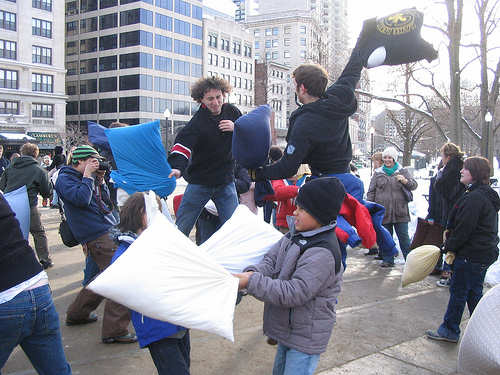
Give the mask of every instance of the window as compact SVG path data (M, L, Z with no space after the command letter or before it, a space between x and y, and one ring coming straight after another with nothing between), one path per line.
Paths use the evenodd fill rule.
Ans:
M191 27L191 36L194 38L201 40L203 39L202 27L194 24L192 24Z
M117 90L117 78L115 77L108 77L104 78L100 78L99 81L99 92L112 92Z
M97 72L97 58L90 58L92 59L81 60L80 63L80 74L90 73Z
M272 28L266 28L265 31L265 36L271 36L272 34Z
M35 8L36 8L49 11L49 12L52 11L52 0L32 0L32 7Z
M122 48L130 46L141 45L149 47L153 47L153 34L149 32L142 30L137 30L135 31L120 33L120 48Z
M289 38L285 38L284 41L284 46L290 46L291 40Z
M272 59L275 60L278 58L278 53L277 51L273 51L272 54Z
M175 0L175 12L189 17L191 16L191 6L188 2L181 0Z
M97 92L97 79L90 79L88 80L84 80L80 81L80 94L95 93Z
M71 102L67 102L66 109L66 115L77 115L78 113L78 108L79 102L77 101L69 101Z
M189 115L190 111L190 106L189 102L183 101L178 101L174 100L173 103L173 114L184 115Z
M32 62L34 63L38 63L43 64L52 65L52 49L50 48L38 46L32 46Z
M33 18L32 21L32 35L36 35L44 37L51 38L52 36L52 23L49 21Z
M252 47L248 46L245 46L244 49L244 56L248 57L252 57Z
M178 54L181 54L186 56L190 56L190 43L188 42L183 41L175 39L174 42L174 52Z
M48 75L36 73L32 73L32 91L48 92L52 93L53 91L53 77L52 75Z
M270 60L271 58L271 52L266 52L266 58L265 56L266 60Z
M119 98L119 108L120 112L126 112L139 111L139 99L138 95L133 97L123 97Z
M66 67L67 73L66 71L67 76L76 75L78 74L78 65L79 65L78 61L72 61L70 62L66 62Z
M137 53L121 54L120 57L120 69L124 69L138 67L142 67L152 69L153 67L153 55L145 53L141 53L135 52Z
M306 26L300 26L299 29L299 33L302 34L306 34Z
M109 98L105 99L99 99L99 113L116 113L117 111L117 98Z
M99 38L99 50L101 51L106 50L113 49L117 48L118 43L118 39L117 34L113 34L109 35L103 36Z
M255 58L256 60L260 60L260 53L255 53Z
M53 118L54 116L54 106L51 104L36 103L32 103L32 117L49 118Z
M291 26L285 26L284 29L284 34L291 34L291 28L292 30Z
M259 41L255 41L254 47L255 49L259 49L260 47L260 42Z
M78 54L78 45L76 41L70 41L72 42L67 42L66 47L66 55L69 56L73 55Z
M66 81L66 94L69 95L75 95L78 83L77 81Z
M199 19L197 20L202 20L202 7L196 6L197 5L192 5L192 18Z
M168 78L160 77L154 77L154 89L155 91L160 92L171 93L172 91L172 80Z
M81 54L86 53L93 52L97 51L97 39L96 37L94 38L80 40L80 52Z
M0 88L17 89L18 87L18 71L12 70L0 69Z
M18 115L19 113L19 102L15 101L9 101L1 100L0 103L0 114L9 114Z
M278 47L278 41L277 39L273 39L272 42L272 46L273 48Z
M300 38L300 46L306 46L306 38Z
M254 29L254 37L260 37L260 29Z
M175 19L174 24L174 32L180 34L187 36L190 36L191 33L190 24L191 23L187 22L177 19Z
M164 30L170 31L174 30L172 28L172 18L168 16L158 13L156 13L156 15L155 26Z
M120 26L122 26L140 23L152 26L153 24L153 14L151 11L141 8L137 9L133 9L125 11L120 12Z
M190 63L185 61L178 60L174 60L174 73L182 75L189 76L190 74Z
M104 30L109 28L113 28L118 26L118 14L116 13L113 13L109 14L103 15L99 17L99 26L100 30Z
M290 58L291 56L290 51L284 51L284 58Z
M241 42L233 42L233 53L239 55L241 55Z
M81 13L88 12L92 11L97 10L97 0L80 0L80 9Z
M117 6L118 4L118 0L100 0L100 4L99 7L100 9L104 9L110 7Z
M97 31L98 26L98 22L97 17L93 17L89 18L80 20L80 33L83 33Z
M76 1L71 1L66 3L65 15L74 15L79 13L78 6L78 2Z
M169 111L172 111L172 101L170 100L159 98L155 98L154 101L154 112L159 113L164 113L165 109L169 108Z
M91 100L84 100L80 101L80 114L96 114L97 112L97 101L98 100L95 99Z
M111 56L101 57L99 59L99 71L107 71L116 70L117 68L117 58L116 54Z
M139 89L149 90L152 91L153 89L153 77L150 75L145 75L136 74L132 75L120 76L120 91Z
M189 82L178 80L174 80L174 89L173 93L175 94L189 96L190 94L190 86Z
M66 23L66 34L69 35L74 35L78 34L78 21L72 21Z
M221 38L221 50L224 50L229 51L229 40L227 39Z
M17 43L12 41L4 40L0 40L0 58L10 59L15 60L17 59Z
M155 70L157 70L167 72L172 72L172 59L167 57L159 56L155 56Z
M173 1L171 0L155 0L155 5L162 8L169 10L173 10Z
M155 34L155 48L167 51L172 51L172 39L169 37L164 36L159 34Z
M201 45L191 44L191 56L192 56L196 58L202 58L202 47Z
M279 34L279 30L278 27L273 27L272 30L272 34L273 36L277 36Z
M16 14L14 13L4 11L0 11L0 28L8 30L16 31Z
M267 48L271 48L271 40L269 39L268 38L265 42L265 47Z
M200 78L202 75L202 66L201 64L191 63L191 76L194 77Z

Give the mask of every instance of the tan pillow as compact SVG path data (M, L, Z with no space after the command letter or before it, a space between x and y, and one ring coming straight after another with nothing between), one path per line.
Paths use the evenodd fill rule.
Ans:
M412 283L417 282L422 280L432 272L438 261L440 254L440 250L437 246L431 245L424 245L414 249L408 254L402 276L402 288Z

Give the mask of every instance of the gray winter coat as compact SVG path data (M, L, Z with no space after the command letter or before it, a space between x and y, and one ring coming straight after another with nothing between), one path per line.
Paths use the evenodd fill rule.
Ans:
M248 267L245 271L254 271L249 280L248 292L260 300L265 302L263 324L263 330L265 335L276 340L281 344L308 354L320 354L326 350L336 319L335 307L341 288L343 268L338 266L339 272L335 275L335 261L332 251L339 251L337 239L332 224L312 231L297 233L291 239L285 236L271 248L258 265ZM333 249L313 246L308 248L300 256L300 247L292 239L303 244L309 241L314 241L315 236L331 229Z
M403 184L397 180L395 176L399 175L403 175L409 182L404 186L411 191L416 189L418 185L406 168L400 168L390 177L384 172L382 167L376 169L370 183L369 189L367 193L367 200L378 203L385 207L385 215L383 220L383 224L394 223L402 223L410 221L408 203L403 192Z

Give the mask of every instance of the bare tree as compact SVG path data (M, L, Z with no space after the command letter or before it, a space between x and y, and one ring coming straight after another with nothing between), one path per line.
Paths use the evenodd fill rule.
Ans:
M83 144L88 144L88 139L87 134L83 132L78 122L69 122L66 126L66 131L65 136L63 142L65 149L68 153L72 146L77 146Z

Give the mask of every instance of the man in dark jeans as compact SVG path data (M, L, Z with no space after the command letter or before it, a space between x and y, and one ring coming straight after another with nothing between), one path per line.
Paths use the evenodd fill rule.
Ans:
M99 162L101 158L97 151L88 145L78 146L73 152L70 161L70 165L61 168L55 187L59 197L62 201L67 222L74 236L81 244L85 244L88 253L97 264L101 272L110 265L116 246L109 235L109 231L117 222L112 213L113 206L110 199L109 192L104 182L104 171L99 171ZM137 341L137 337L127 331L130 320L129 311L126 307L107 299L104 311L102 330L102 342L107 343L131 343ZM98 319L94 311L104 298L84 287L79 293L67 310L66 325L72 325L85 324L94 322Z
M6 193L13 191L25 185L26 185L28 193L30 208L30 232L33 237L36 251L39 261L45 270L53 265L49 255L48 244L46 234L43 226L41 222L40 214L37 208L38 202L38 194L40 193L43 198L49 198L52 194L52 188L48 178L47 173L39 164L36 159L39 153L38 145L26 143L20 148L21 156L15 159L2 175L0 179L0 189Z

